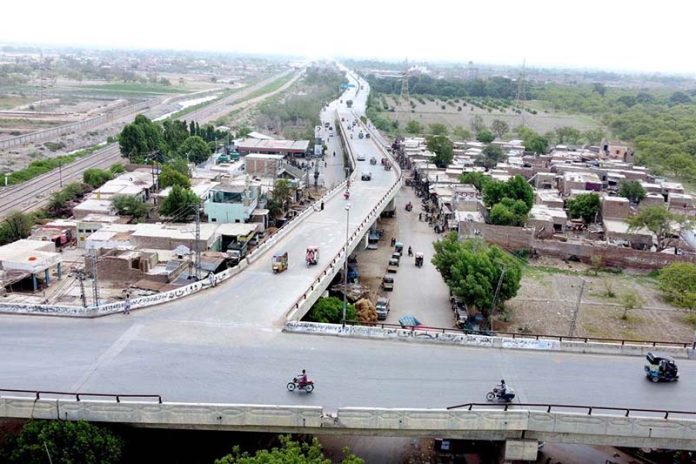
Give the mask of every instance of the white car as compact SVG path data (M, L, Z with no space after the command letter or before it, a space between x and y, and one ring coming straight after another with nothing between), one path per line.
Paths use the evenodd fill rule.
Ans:
M362 154L358 154L360 155L357 155L357 161L364 161L366 160L366 156Z

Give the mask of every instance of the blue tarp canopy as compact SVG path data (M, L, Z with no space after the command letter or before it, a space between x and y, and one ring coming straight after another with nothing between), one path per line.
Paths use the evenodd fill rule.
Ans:
M419 321L413 316L411 316L407 315L407 316L400 317L399 322L402 327L413 327L421 325L420 321Z

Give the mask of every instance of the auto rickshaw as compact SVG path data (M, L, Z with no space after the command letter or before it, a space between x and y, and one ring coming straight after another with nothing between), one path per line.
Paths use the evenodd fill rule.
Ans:
M318 264L319 258L319 247L315 246L309 246L306 250L306 260L307 266L314 265Z
M393 290L394 286L394 280L393 276L385 275L382 280L382 287L385 291L389 290L389 291Z
M423 265L424 258L424 254L421 252L416 252L415 255L415 265L418 267L422 267Z
M395 246L395 251L401 253L403 252L403 248L404 246L402 242L397 241L394 246Z
M375 157L371 157L370 162L371 165L376 165L377 161Z
M278 273L282 272L288 268L288 252L274 254L272 258L272 269L274 273Z
M644 368L647 378L653 382L658 383L656 382L665 381L670 382L675 381L679 378L677 365L672 357L664 356L657 356L650 352L646 356L647 363Z

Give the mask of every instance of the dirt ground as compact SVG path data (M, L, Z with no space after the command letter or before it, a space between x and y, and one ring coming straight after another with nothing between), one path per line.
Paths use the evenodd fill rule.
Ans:
M473 116L481 116L485 124L489 126L493 120L497 119L507 122L512 129L522 124L522 117L509 110L489 112L468 104L461 112L456 109L461 103L451 106L438 99L434 102L427 100L425 106L413 98L410 99L416 103L416 108L412 111L410 104L395 101L392 96L387 96L388 105L394 106L395 112L382 112L382 116L397 120L402 128L411 120L416 120L425 126L434 123L443 123L451 129L459 125L469 130ZM524 113L524 125L539 133L546 133L560 127L569 126L574 127L581 131L597 128L598 124L589 118L581 115L570 115L539 111L536 115ZM443 104L446 109L441 109Z
M536 333L554 335L569 335L572 320L582 288L582 298L578 313L575 335L592 337L689 342L693 340L694 328L686 319L686 312L663 301L655 279L644 274L600 272L595 276L588 266L578 263L567 263L560 260L545 257L534 261L525 269L518 295L506 303L507 315L498 315L493 328L500 331ZM642 308L630 310L626 319L621 319L624 311L620 296L628 292L636 292L644 301ZM608 296L611 291L615 296Z

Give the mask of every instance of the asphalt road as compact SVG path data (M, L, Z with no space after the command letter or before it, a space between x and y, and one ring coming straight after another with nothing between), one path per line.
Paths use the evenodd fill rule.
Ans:
M642 358L603 356L477 348L290 334L280 332L285 312L344 243L345 200L340 195L327 202L325 211L314 213L275 248L290 251L290 269L276 276L270 272L270 252L236 277L214 289L168 304L117 316L88 320L19 316L0 316L0 388L147 394L162 394L165 401L321 405L329 410L345 406L427 408L482 401L489 388L503 378L517 391L519 401L691 410L696 394L693 387L696 369L695 361L679 361L682 380L672 384L653 384L644 379ZM351 190L351 226L355 227L394 180L394 171L375 170L373 182L356 182ZM310 395L286 392L285 383L303 367L316 382L316 391ZM319 267L306 268L303 261L304 248L310 244L318 244L322 251ZM371 154L375 149L369 140L357 140L355 148ZM412 290L428 295L428 287L420 284Z

